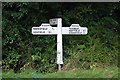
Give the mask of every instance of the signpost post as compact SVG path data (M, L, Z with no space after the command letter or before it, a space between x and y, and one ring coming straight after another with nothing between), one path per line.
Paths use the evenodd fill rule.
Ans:
M57 30L58 31L57 38L57 58L58 70L61 70L61 64L63 64L63 53L62 49L63 51L62 46L62 19L60 18L58 19Z
M88 29L86 27L82 27L78 24L73 24L69 27L62 27L62 19L60 18L54 18L56 19L51 19L49 20L50 24L46 23L45 23L38 27L32 27L32 34L35 35L57 35L57 58L58 70L61 70L61 64L63 64L63 56L62 41L62 34L65 35L86 35L88 33ZM57 27L53 27L50 25L57 25Z

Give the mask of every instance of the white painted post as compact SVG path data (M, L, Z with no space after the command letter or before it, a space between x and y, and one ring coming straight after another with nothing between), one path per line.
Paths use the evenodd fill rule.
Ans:
M57 37L57 59L58 69L60 72L61 68L61 64L63 64L63 55L62 42L62 19L60 18L56 19L58 20L57 27L57 32L58 30Z
M62 41L62 34L65 35L85 35L89 32L88 31L87 27L82 27L78 24L73 24L69 27L62 27L62 19L60 18L56 18L54 19L50 19L50 24L46 23L45 23L38 27L32 27L32 34L35 35L56 35L57 33L57 62L59 72L61 69L61 64L63 64L63 56ZM49 25L57 25L57 27L53 27Z

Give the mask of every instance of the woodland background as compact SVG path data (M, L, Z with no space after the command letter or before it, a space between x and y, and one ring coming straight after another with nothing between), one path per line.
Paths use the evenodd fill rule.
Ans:
M2 64L3 72L6 72L12 69L15 71L13 72L18 72L26 70L33 69L41 73L48 73L57 71L56 66L56 58L57 36L35 36L31 34L31 30L33 26L40 26L42 22L43 23L48 23L50 18L56 18L59 14L57 13L62 13L63 25L64 26L69 26L74 23L77 23L88 28L88 34L83 36L83 35L63 36L63 45L64 61L63 70L80 69L102 68L104 68L114 66L119 66L118 61L118 55L120 52L120 4L118 3L78 3L80 2L74 3L70 3L66 2L62 3L52 3L45 2L47 3L39 2L41 3L31 2L3 2L2 5Z

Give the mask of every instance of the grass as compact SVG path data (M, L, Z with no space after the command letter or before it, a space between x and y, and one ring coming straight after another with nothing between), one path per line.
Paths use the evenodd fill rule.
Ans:
M118 72L117 74L118 70L116 69L111 69L113 68L109 69L96 69L92 70L94 69L84 70L76 70L72 71L74 70L68 71L62 71L55 73L50 73L43 76L46 78L118 78Z
M23 72L19 73L14 73L13 70L8 71L10 72L3 72L2 74L2 78L42 78L43 75L41 73L37 73L33 70L27 70Z
M14 73L11 69L11 71L2 73L2 77L5 78L118 78L118 69L116 68L109 68L105 69L96 69L82 70L80 69L76 70L64 71L60 71L53 73L47 73L45 74L37 73L34 71L27 70L27 71L15 74Z

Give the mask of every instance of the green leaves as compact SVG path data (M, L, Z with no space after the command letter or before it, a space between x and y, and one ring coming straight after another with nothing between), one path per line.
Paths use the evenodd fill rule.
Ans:
M16 64L16 63L18 60L20 56L19 54L18 56L18 52L14 49L11 51L10 50L8 56L9 56L7 60L9 60L9 64Z
M37 61L41 59L41 57L36 55L32 55L32 61Z
M57 47L56 36L35 36L31 34L31 28L34 26L40 26L42 22L43 23L48 23L48 20L55 17L59 11L63 12L63 25L67 27L76 23L81 25L79 26L84 26L88 28L88 34L83 36L84 35L72 36L66 36L68 35L63 36L63 42L64 65L71 64L67 67L72 67L72 68L76 67L79 68L88 69L93 65L96 63L99 68L101 65L106 66L112 64L116 64L117 62L117 55L119 52L120 44L119 46L120 40L119 32L120 34L119 13L120 5L116 3L85 3L33 3L25 2L19 3L9 2L7 3L3 3L2 12L3 16L2 21L2 30L3 36L2 34L3 41L2 39L3 55L3 60L7 60L6 64L9 65L7 63L11 63L15 65L17 60L18 60L19 56L25 56L30 59L28 60L34 67L34 68L40 72L46 73L47 72L54 72L55 70L54 68L56 64L56 51ZM16 44L21 47L22 47L23 50L18 52L22 53L18 55L17 46L12 44Z

